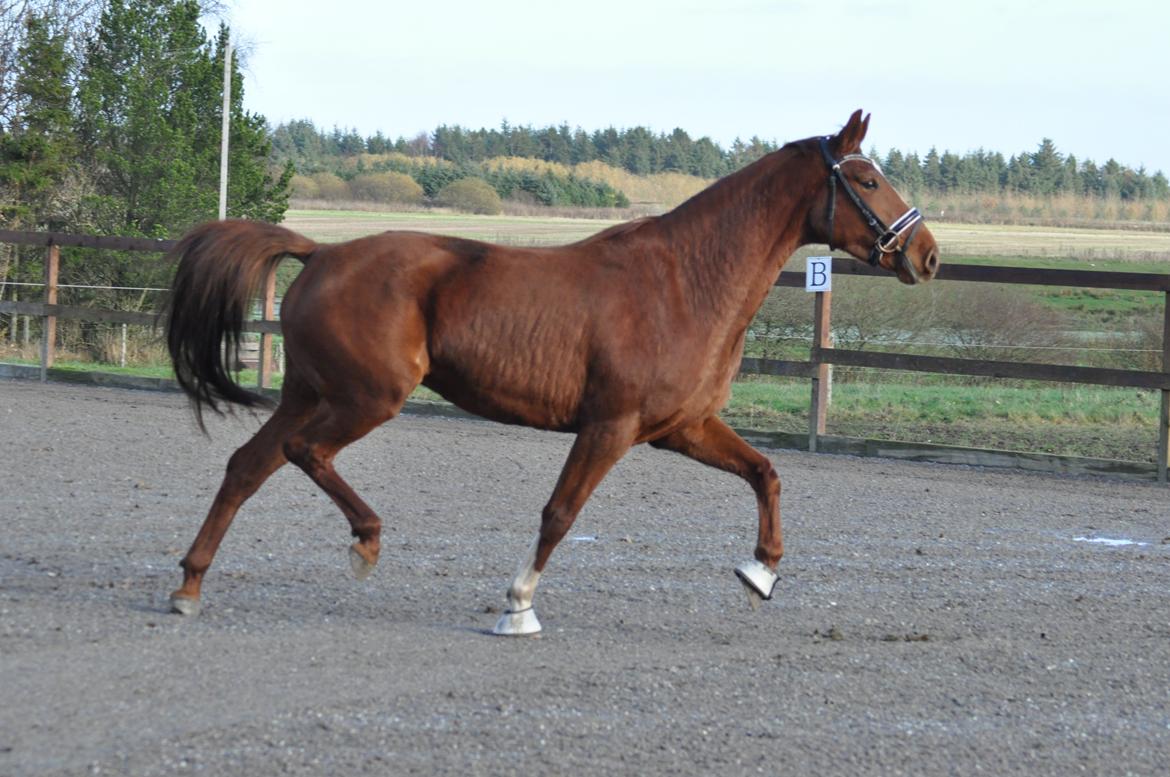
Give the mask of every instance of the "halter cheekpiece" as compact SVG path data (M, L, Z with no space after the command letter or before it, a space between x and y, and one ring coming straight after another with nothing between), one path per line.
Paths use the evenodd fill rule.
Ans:
M911 208L887 227L884 223L864 201L842 173L841 166L846 161L857 160L869 163L880 171L875 162L860 154L846 155L839 160L834 158L828 147L828 137L821 137L819 143L821 152L829 171L828 242L830 249L834 248L833 238L836 204L836 190L838 183L860 211L877 236L868 258L870 266L880 266L881 255L893 253L898 261L905 264L914 275L913 266L905 253L923 223L923 216L917 208ZM901 237L909 229L909 234L904 241L899 242Z

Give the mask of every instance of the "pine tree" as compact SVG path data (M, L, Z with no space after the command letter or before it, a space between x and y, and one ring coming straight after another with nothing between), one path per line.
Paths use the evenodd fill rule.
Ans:
M962 188L960 184L961 165L962 161L958 155L949 151L945 151L939 160L939 174L942 191L953 192L958 191Z
M932 190L939 191L943 190L943 182L940 157L936 149L933 146L928 152L926 157L923 163L922 170L925 185Z
M1052 195L1059 189L1063 174L1063 159L1050 138L1043 138L1036 152L1029 154L1027 160L1031 170L1029 178L1029 190L1035 193L1045 195Z
M1099 197L1105 195L1105 189L1104 182L1101 172L1095 163L1088 159L1081 167L1080 172L1081 186L1082 190L1091 195Z
M734 171L725 164L722 151L709 137L705 136L694 142L692 149L692 174L705 178L716 178Z
M230 31L222 26L214 43L208 40L199 24L200 6L196 0L109 0L89 47L78 90L82 154L101 195L93 218L98 229L109 233L172 237L197 222L213 218L217 212L222 103L223 58ZM278 221L286 210L291 167L277 173L267 169L271 147L264 118L243 110L242 76L232 63L228 215Z
M1069 193L1077 195L1083 195L1084 191L1078 169L1078 162L1074 155L1071 154L1066 157L1062 166L1060 182L1058 189L1063 193Z
M1152 176L1151 181L1152 196L1156 198L1163 199L1170 198L1170 181L1163 172L1159 170Z
M578 164L595 160L597 157L597 151L589 134L582 129L578 127L573 134L571 163Z
M671 134L665 140L665 150L663 156L663 170L685 173L692 173L694 169L692 162L693 142L687 133L682 128L675 128Z
M31 14L26 18L24 40L17 54L15 81L12 97L16 111L11 124L0 138L0 217L9 229L31 229L59 226L61 216L55 206L60 199L60 188L68 172L75 150L72 115L70 111L71 89L68 79L71 62L66 50L66 37L51 30L50 20L45 15Z

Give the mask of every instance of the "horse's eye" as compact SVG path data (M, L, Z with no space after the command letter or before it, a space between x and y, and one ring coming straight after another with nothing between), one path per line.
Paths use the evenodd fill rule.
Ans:
M869 190L876 190L879 185L877 181L873 179L869 179L861 182L862 187Z

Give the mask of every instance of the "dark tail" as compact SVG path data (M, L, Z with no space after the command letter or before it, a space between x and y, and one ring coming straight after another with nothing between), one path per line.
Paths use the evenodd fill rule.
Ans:
M229 376L237 357L245 317L264 279L285 255L304 260L317 248L317 243L285 228L261 222L230 220L202 224L185 235L167 257L178 261L171 291L163 311L167 343L177 381L191 400L200 428L205 430L202 413L204 405L221 415L220 402L250 407L272 404L265 398L241 387Z

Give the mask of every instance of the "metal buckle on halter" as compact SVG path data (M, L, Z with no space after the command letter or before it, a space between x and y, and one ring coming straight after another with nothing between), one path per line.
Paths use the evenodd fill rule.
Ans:
M879 236L876 242L877 248L883 253L890 253L898 249L898 245L899 233L891 229Z
M911 208L899 218L877 238L876 245L878 249L884 253L889 253L899 250L898 240L903 232L922 221L921 212L916 208Z

